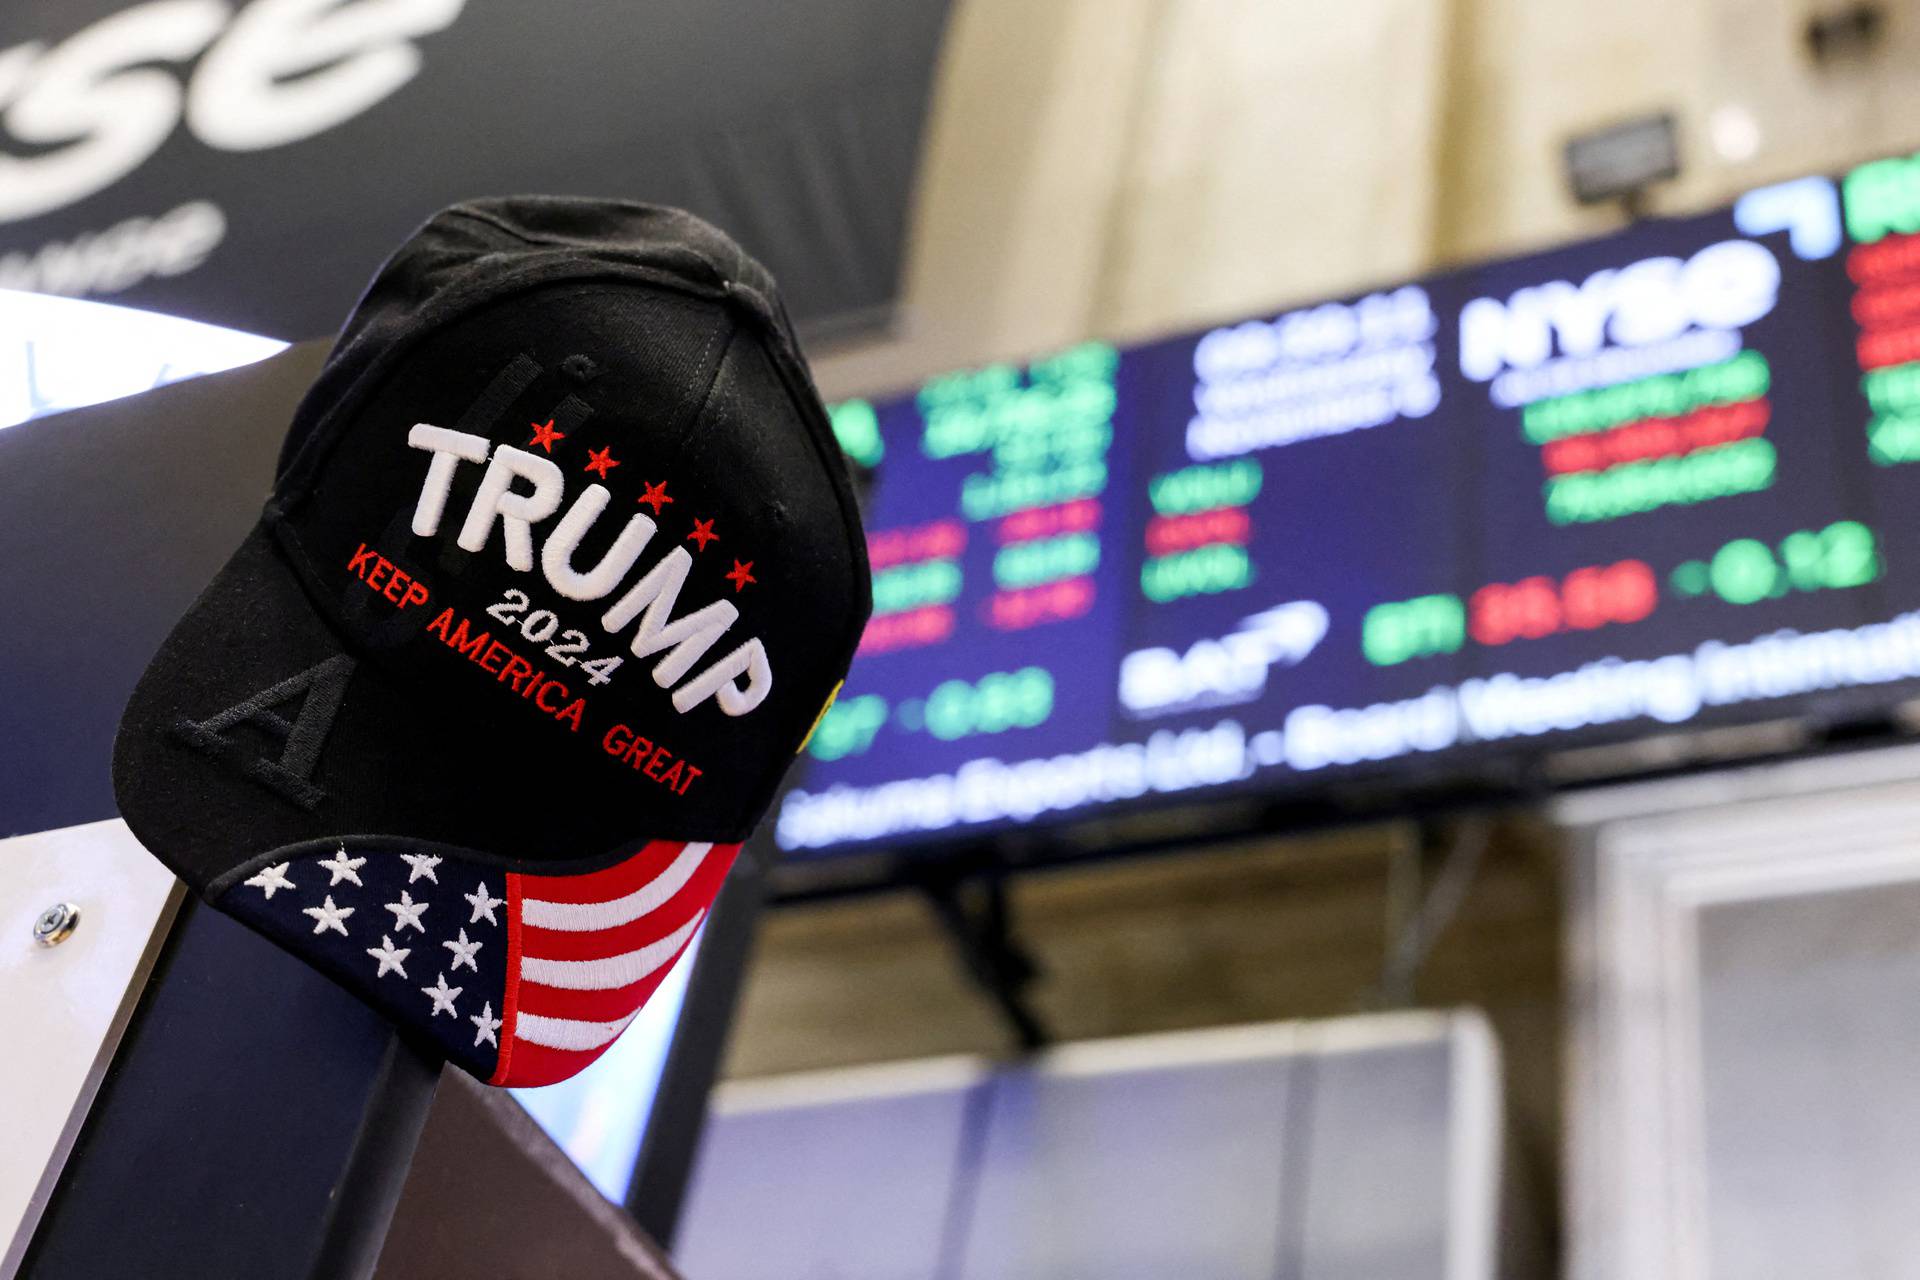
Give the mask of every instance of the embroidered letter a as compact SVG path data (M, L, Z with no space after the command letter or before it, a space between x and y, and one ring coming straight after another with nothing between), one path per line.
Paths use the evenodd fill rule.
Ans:
M326 793L311 781L324 741L332 726L355 666L354 659L344 654L329 659L203 721L180 720L172 727L175 735L193 747L236 768L242 774L304 809L315 809ZM246 723L283 745L278 760L269 759L229 732ZM298 713L291 721L274 709L300 698Z

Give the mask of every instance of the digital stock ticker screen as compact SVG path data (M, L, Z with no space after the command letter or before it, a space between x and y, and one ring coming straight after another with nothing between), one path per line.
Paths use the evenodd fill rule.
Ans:
M876 607L847 684L809 743L807 770L778 813L778 842L796 852L914 843L1084 815L1101 807L1259 790L1294 794L1358 772L1566 746L1906 697L1897 685L1920 673L1920 156L1768 186L1711 215L1641 223L1610 237L1134 347L1089 343L1039 360L947 374L907 396L833 406L842 444L879 473L868 522Z

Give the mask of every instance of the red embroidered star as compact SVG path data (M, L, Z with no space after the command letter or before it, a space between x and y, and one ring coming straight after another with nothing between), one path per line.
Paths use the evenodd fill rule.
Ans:
M753 562L749 561L743 563L736 559L733 570L724 576L735 584L736 595L745 585L758 581L750 573Z
M712 529L713 519L701 520L695 519L693 531L687 535L687 540L696 541L699 550L704 551L709 542L718 540L718 536Z
M528 446L539 445L546 453L551 454L553 444L565 438L566 434L555 430L555 420L550 418L545 424L531 424L534 434Z
M597 473L604 481L609 470L622 464L611 457L610 446L596 451L590 449L589 454L590 461L586 464L585 469Z
M643 482L644 492L636 501L640 504L650 505L656 517L664 506L674 501L666 492L666 481L658 484Z

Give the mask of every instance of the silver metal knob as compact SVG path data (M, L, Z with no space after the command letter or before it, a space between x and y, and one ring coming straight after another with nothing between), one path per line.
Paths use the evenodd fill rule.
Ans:
M35 919L32 930L34 941L40 946L51 947L65 941L76 930L80 917L79 907L69 902L60 902L46 908Z

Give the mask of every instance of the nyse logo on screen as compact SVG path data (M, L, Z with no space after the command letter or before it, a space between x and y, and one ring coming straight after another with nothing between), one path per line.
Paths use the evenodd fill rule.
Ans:
M1773 311L1781 279L1779 263L1767 246L1751 240L1730 239L1704 247L1687 259L1661 255L1594 272L1583 281L1553 280L1517 290L1507 298L1477 297L1460 312L1460 369L1469 379L1493 382L1493 400L1508 407L1552 395L1723 358L1739 348L1739 330Z
M1229 636L1199 640L1182 655L1171 648L1148 648L1127 654L1120 666L1119 698L1123 706L1136 718L1247 703L1263 695L1273 666L1293 667L1305 659L1326 635L1329 619L1326 609L1315 601L1294 601L1248 617Z
M132 174L183 124L198 141L218 150L243 153L282 146L328 131L377 105L415 77L423 65L415 39L447 28L460 16L465 0L257 0L237 8L226 0L149 0L108 17L56 43L29 42L0 50L0 224L32 218L80 202Z

